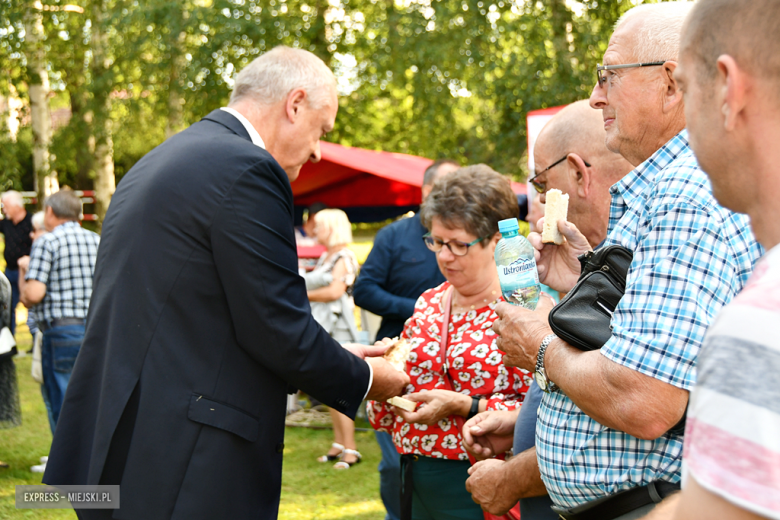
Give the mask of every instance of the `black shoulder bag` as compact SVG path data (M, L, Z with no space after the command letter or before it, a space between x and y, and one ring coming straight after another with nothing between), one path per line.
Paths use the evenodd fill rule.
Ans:
M575 286L549 314L549 323L554 333L569 344L584 351L600 349L611 337L611 321L612 315L625 290L627 272L633 257L632 251L620 245L611 245L579 256L582 267L580 278Z
M623 246L612 245L578 256L582 266L580 278L574 288L551 310L548 320L554 333L569 344L583 351L599 350L612 336L611 324L612 315L625 291L627 273L633 258L633 252ZM669 432L679 435L684 433L687 412L687 408L681 419Z

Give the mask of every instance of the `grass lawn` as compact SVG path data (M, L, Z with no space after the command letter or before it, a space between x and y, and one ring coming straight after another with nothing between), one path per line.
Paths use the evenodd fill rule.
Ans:
M385 513L379 495L379 479L377 468L381 454L372 432L357 432L358 448L364 456L363 462L345 471L333 470L330 464L318 464L315 459L326 452L332 441L332 432L328 430L315 430L300 428L287 428L285 441L283 483L279 518L285 520L331 520L340 519L381 520ZM42 475L30 473L29 467L39 463L39 457L48 453L51 437L39 386L30 376L31 357L15 358L22 403L23 425L17 428L0 431L0 459L11 466L0 470L0 519L77 519L71 510L17 510L14 505L15 485L40 484ZM29 349L30 339L26 326L20 326L17 330L20 351Z

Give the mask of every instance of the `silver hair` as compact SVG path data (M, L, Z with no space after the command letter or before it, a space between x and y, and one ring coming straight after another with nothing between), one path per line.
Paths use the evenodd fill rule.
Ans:
M38 211L31 217L31 221L33 229L33 231L38 231L44 229L44 211Z
M10 190L3 193L1 198L4 204L13 205L19 207L24 207L24 200L21 194L17 191L14 190Z
M332 72L322 60L309 51L282 46L278 46L254 60L237 75L229 106L247 98L264 105L274 104L284 99L294 89L303 88L306 93L313 108L318 109L325 105L336 90L336 79Z
M678 57L682 27L694 4L686 1L677 1L649 4L641 4L631 9L622 15L616 24L615 31L628 22L641 17L642 22L635 32L635 40L634 57L639 62L668 61L676 61Z

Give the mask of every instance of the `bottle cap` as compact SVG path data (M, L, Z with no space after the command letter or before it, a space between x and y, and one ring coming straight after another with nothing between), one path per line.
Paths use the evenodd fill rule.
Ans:
M498 222L498 228L501 233L506 233L519 230L519 226L518 222L516 218L512 218L508 219L505 219Z

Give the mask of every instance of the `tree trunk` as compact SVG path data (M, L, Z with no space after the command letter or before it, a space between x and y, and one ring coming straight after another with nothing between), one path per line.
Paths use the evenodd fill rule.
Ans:
M38 207L42 208L45 197L59 190L56 173L50 171L49 150L51 139L51 121L48 102L48 98L50 90L48 74L46 70L42 16L41 12L30 6L25 19L25 24L29 78L29 93L33 141L34 188L37 193Z
M92 116L94 141L95 201L98 230L100 230L116 186L113 158L112 123L110 118L112 82L108 52L108 39L105 31L106 15L106 9L105 2L95 2L96 11L93 18L93 27L91 47L93 57L91 65L93 92L93 112Z

